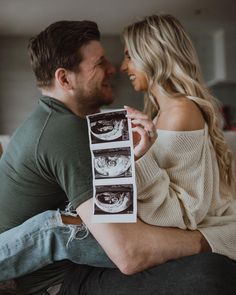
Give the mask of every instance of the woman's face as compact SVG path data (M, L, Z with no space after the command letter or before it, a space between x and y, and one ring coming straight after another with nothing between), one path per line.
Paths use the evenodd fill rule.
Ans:
M125 45L124 52L124 57L123 61L121 65L121 71L127 73L131 82L133 86L135 91L147 91L148 89L148 83L146 75L143 71L138 70L132 60L129 54L127 47Z

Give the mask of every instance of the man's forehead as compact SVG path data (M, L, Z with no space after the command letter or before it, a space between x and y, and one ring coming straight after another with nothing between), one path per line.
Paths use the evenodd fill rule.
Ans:
M103 47L100 42L101 41L92 40L94 41L91 41L87 44L83 45L80 50L81 55L83 60L90 59L88 60L94 61L100 58L105 55L105 51Z

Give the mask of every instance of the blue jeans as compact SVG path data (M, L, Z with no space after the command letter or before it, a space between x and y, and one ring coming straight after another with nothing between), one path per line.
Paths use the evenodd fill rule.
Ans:
M5 232L0 235L0 282L25 275L54 262L66 259L79 264L87 264L95 266L110 267L115 267L107 256L104 251L96 241L91 234L87 234L85 226L68 225L62 224L61 215L59 211L46 211L31 218L22 224ZM78 231L75 237L73 238L73 231Z

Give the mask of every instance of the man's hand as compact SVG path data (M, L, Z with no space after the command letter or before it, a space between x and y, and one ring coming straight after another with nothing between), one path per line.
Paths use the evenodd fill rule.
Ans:
M149 119L147 115L133 108L126 106L123 107L127 110L127 117L131 119L133 135L134 149L135 158L136 160L142 157L150 148L155 141L157 137L157 134L155 126L151 120Z

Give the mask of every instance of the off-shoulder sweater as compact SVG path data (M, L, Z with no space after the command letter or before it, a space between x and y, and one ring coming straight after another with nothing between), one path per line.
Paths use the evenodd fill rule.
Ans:
M213 251L227 256L236 260L236 207L235 200L229 191L223 188L220 181L218 166L214 149L211 142L208 132L208 127L206 123L204 129L193 131L179 131L157 130L158 134L158 138L149 151L140 159L136 163L136 178L138 190L138 215L145 223L161 226L177 227L182 229L199 230L205 236Z

